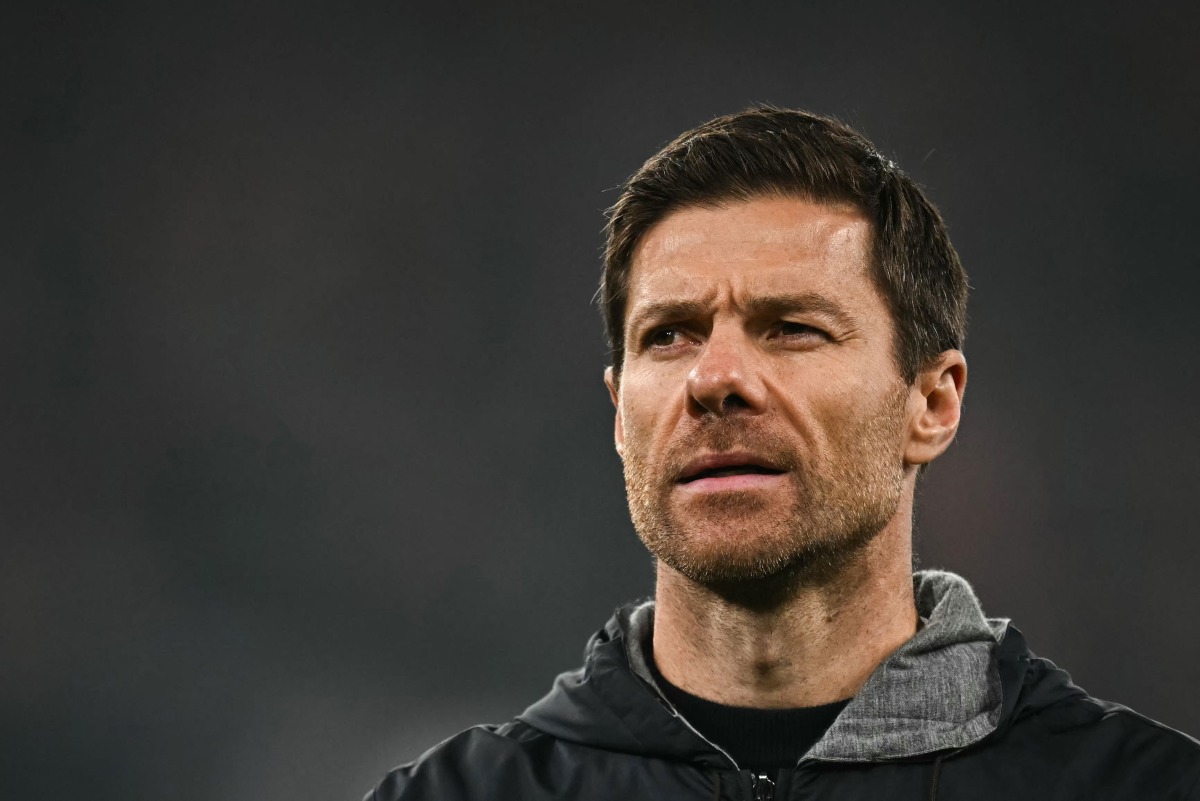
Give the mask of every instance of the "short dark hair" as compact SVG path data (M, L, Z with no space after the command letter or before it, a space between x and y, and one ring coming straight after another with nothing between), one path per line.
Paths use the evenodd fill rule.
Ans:
M820 203L850 204L871 222L873 234L873 278L886 300L896 325L895 353L901 374L910 385L920 370L932 366L944 350L962 348L966 328L967 278L939 212L913 181L882 155L866 137L839 121L803 111L758 106L736 114L719 117L680 135L647 161L627 182L608 215L603 272L599 296L615 373L619 374L624 362L624 327L629 277L635 248L648 231L674 210L766 196L794 197Z

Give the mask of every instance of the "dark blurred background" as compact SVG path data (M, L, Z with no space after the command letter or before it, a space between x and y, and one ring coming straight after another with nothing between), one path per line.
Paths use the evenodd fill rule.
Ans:
M758 100L834 114L860 127L926 187L944 212L973 281L967 414L959 443L930 473L920 504L918 545L923 565L952 568L973 580L989 613L1013 617L1038 651L1067 667L1082 686L1191 733L1200 731L1197 487L1200 477L1196 303L1200 201L1200 18L1193 3L912 6L898 3L457 3L113 2L8 2L0 14L0 399L0 798L357 800L388 769L468 724L510 718L579 660L585 640L618 603L652 592L652 568L628 522L601 372L606 354L594 305L602 215L623 178L676 132Z

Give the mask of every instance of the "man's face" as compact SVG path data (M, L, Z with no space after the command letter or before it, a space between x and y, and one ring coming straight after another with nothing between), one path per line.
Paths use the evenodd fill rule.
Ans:
M651 228L635 251L630 277L625 332L626 358L621 376L606 375L617 408L616 441L623 460L631 515L640 537L655 556L689 578L712 587L834 568L876 535L896 514L904 490L908 389L894 359L892 318L869 273L871 226L856 210L766 196L709 208L683 208Z

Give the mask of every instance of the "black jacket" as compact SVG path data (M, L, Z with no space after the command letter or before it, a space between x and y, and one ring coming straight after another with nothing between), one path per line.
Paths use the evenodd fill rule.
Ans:
M474 801L491 800L652 801L742 799L873 801L880 799L970 799L974 801L1040 799L1200 801L1200 743L1118 705L1091 698L1052 663L1031 654L1021 633L1005 620L984 620L967 582L951 574L928 572L913 576L923 629L880 666L827 732L795 768L764 778L739 769L730 757L692 729L657 691L644 660L653 621L653 604L624 607L588 642L584 667L559 677L551 693L506 725L476 726L438 745L417 760L393 770L364 801Z

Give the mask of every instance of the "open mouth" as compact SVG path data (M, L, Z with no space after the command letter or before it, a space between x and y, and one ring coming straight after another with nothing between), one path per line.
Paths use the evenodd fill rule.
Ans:
M742 475L778 475L784 471L755 464L737 464L703 469L697 472L687 475L680 479L680 483L690 483L698 480L710 478L721 478Z

